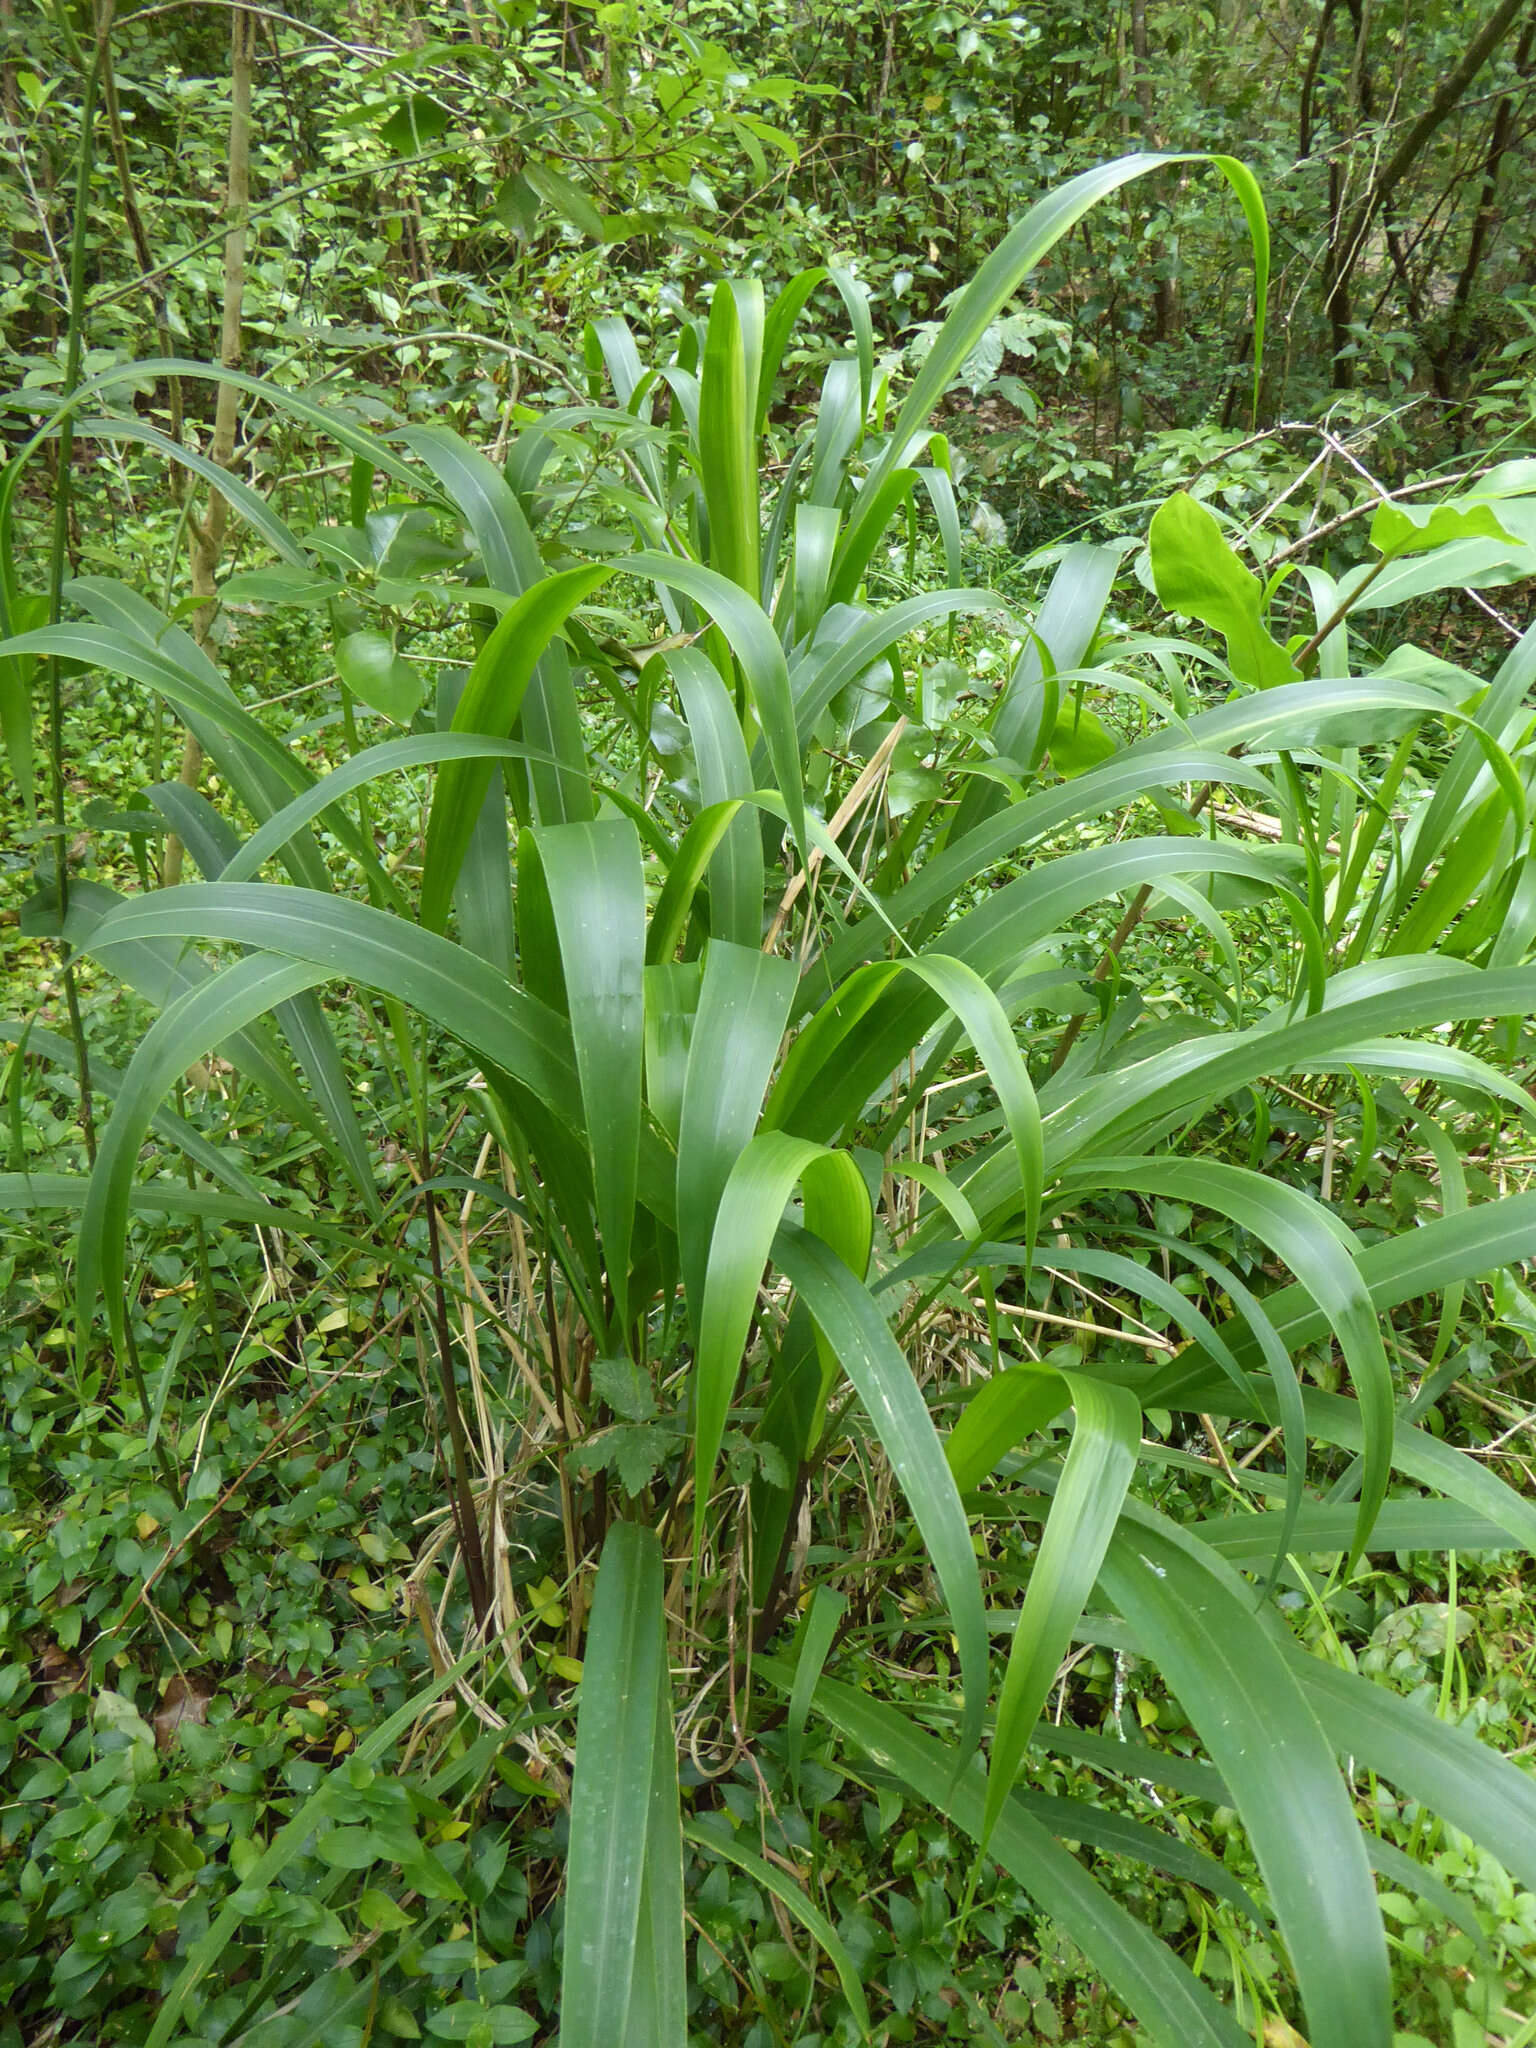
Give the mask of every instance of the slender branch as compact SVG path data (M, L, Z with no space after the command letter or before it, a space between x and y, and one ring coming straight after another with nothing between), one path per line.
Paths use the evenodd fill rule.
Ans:
M91 181L94 164L96 105L106 45L116 0L103 0L97 19L95 44L85 76L70 257L69 316L62 394L66 401L80 383L86 317L85 286ZM62 663L52 656L47 665L49 721L50 812L54 833L54 869L61 926L67 918L69 895L69 844L66 822ZM56 625L61 618L68 552L72 469L73 415L67 412L60 428L49 568L49 621ZM94 1165L96 1145L90 1071L73 961L67 939L61 939L63 984L77 1071L81 1127L88 1160ZM61 17L77 61L82 56L62 9Z
M1376 174L1343 235L1339 239L1325 311L1333 313L1338 302L1347 298L1348 283L1363 250L1367 231L1434 134L1455 111L1469 85L1507 35L1518 17L1531 0L1501 0L1418 118L1410 124L1401 141Z
M251 99L256 21L243 6L231 15L231 104L220 362L226 370L240 366L250 194ZM191 593L201 601L193 621L194 638L207 653L217 609L217 574L228 518L228 500L217 488L211 489L205 518L190 517ZM226 470L234 461L239 402L239 390L232 383L219 383L210 456ZM202 773L202 747L194 731L187 729L178 780L186 787L197 788ZM183 855L181 841L173 835L166 842L162 877L168 887L180 879Z

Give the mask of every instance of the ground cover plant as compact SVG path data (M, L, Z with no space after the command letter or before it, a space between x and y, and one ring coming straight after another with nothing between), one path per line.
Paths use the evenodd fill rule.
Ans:
M1536 631L1472 666L1396 630L1439 593L1520 584L1536 541L1536 463L1511 455L1438 492L1383 493L1342 557L1241 528L1221 499L1167 491L1134 538L1058 548L1037 602L974 584L941 405L1033 272L1096 206L1173 169L1220 186L1252 253L1260 357L1270 252L1259 190L1238 160L1126 156L1064 182L1020 218L934 324L910 379L881 357L868 289L842 265L724 278L664 330L594 313L558 396L473 437L354 379L315 390L185 356L87 365L75 322L58 385L23 388L0 494L5 738L32 878L20 920L32 982L6 1030L8 1278L21 1310L6 1373L4 1983L10 2036L169 2042L1019 2040L1529 2042L1536 1981L1524 1558L1536 1520L1516 1462L1530 1305L1531 707ZM184 597L71 552L71 443L134 450L220 494L243 552ZM171 382L237 394L329 488L261 491L132 407ZM197 743L166 776L173 720Z

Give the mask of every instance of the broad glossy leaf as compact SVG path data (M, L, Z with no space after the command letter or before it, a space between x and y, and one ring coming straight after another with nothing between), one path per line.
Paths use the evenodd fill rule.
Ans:
M390 635L374 630L361 630L343 636L336 644L335 655L340 679L360 702L399 725L407 725L422 702L425 686L419 670L396 651Z
M1182 491L1169 498L1154 516L1148 533L1152 570L1159 600L1172 611L1195 617L1223 634L1232 671L1241 680L1262 690L1299 679L1290 655L1272 638L1263 621L1262 585L1229 548L1210 509Z

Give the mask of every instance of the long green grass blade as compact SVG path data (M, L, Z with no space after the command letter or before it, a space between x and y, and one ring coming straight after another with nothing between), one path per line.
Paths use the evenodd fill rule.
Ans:
M1286 1657L1244 1603L1215 1575L1201 1570L1190 1553L1139 1517L1113 1538L1100 1573L1103 1585L1165 1675L1222 1774L1244 1821L1302 1993L1312 2048L1392 2048L1391 1990L1385 1939L1365 1853L1350 1801L1321 1728Z
M667 1690L663 1607L663 1560L656 1536L635 1523L618 1522L609 1530L597 1579L583 1661L566 1878L566 1940L561 1982L560 2048L612 2048L628 2038L657 1756L657 1728Z
M1129 1392L1076 1373L1063 1376L1075 1413L1073 1437L1030 1576L1027 1594L1015 1629L997 1714L981 1840L985 1850L1020 1770L1032 1734L1098 1574L1135 1469L1141 1422L1141 1406Z
M1336 1750L1378 1772L1488 1849L1525 1888L1536 1889L1536 1784L1529 1775L1469 1732L1353 1673L1297 1650L1288 1652L1288 1661Z
M699 1558L715 1467L765 1267L789 1195L800 1179L821 1183L821 1233L845 1262L861 1250L867 1256L870 1231L870 1204L863 1178L851 1156L776 1132L765 1132L750 1140L735 1161L721 1196L710 1242L695 1352L694 1391L694 1559Z
M910 447L984 333L1028 273L1096 203L1135 178L1173 162L1213 162L1236 190L1249 224L1256 270L1256 358L1262 354L1263 312L1268 282L1268 240L1261 197L1250 172L1233 157L1190 155L1180 157L1144 154L1130 155L1082 173L1058 187L1016 224L975 274L945 320L890 431L886 448L861 489L844 535L834 601L850 601L880 534L868 509L878 504L881 485L909 458Z
M1143 1162L1095 1160L1091 1169L1094 1187L1123 1187L1216 1208L1272 1246L1298 1276L1322 1309L1350 1368L1364 1429L1364 1474L1350 1564L1362 1553L1375 1515L1386 1496L1392 1461L1394 1409L1390 1371L1371 1299L1358 1270L1352 1237L1330 1212L1300 1191L1222 1162L1161 1159Z
M145 1034L126 1072L98 1152L81 1221L75 1283L77 1341L82 1359L87 1353L97 1300L104 1296L113 1342L120 1356L126 1353L125 1248L131 1184L140 1146L157 1109L179 1074L228 1034L323 979L324 969L257 953L236 962L172 1002Z
M1013 1800L993 1832L989 1853L1083 1952L1114 1993L1139 2019L1159 2048L1248 2048L1249 2037L1165 1944L1105 1891L1018 1801ZM900 1711L824 1676L817 1688L814 1704L848 1740L976 1840L981 1835L986 1787L978 1769L958 1771L965 1758L918 1733ZM791 1666L763 1658L757 1667L768 1680L787 1692L792 1679Z
M826 1916L784 1872L724 1834L723 1828L694 1822L685 1827L686 1838L695 1849L733 1864L774 1896L822 1948L832 1965L862 2038L870 2038L872 2022L859 1973L845 1945Z
M756 281L719 280L711 302L700 383L699 460L708 519L711 566L756 600L759 592L759 487L756 456L757 389L764 315L761 285Z
M476 658L454 714L452 731L506 740L515 728L540 658L573 610L613 573L600 567L570 570L534 583L500 619ZM445 761L434 794L423 861L421 921L429 930L442 931L456 882L492 772L487 758L471 757Z
M644 1058L645 883L639 838L627 818L540 828L536 833L559 942L586 1127L589 1136L596 1203L619 1333L627 1337L629 1322L629 1267L635 1217Z
M750 796L755 786L749 755L732 697L716 667L699 648L684 648L669 654L668 661L692 740L702 802L706 808ZM748 947L762 942L764 915L764 868L761 824L757 815L743 813L733 818L709 867L710 930L713 935Z
M965 1512L926 1405L909 1366L868 1290L820 1239L793 1224L785 1224L776 1238L774 1258L798 1291L859 1396L908 1501L947 1604L949 1620L957 1642L964 1698L961 1744L967 1756L979 1743L987 1694L988 1660L986 1627L978 1572Z
M712 940L706 953L680 1111L676 1170L678 1238L685 1294L696 1334L702 1317L706 1270L721 1200L734 1165L756 1129L764 1093L780 1050L796 980L793 966L756 950Z

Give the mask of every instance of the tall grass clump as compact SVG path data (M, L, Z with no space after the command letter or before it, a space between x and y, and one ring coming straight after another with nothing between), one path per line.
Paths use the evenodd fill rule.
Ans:
M1391 2048L1395 1998L1376 1877L1412 1888L1416 1868L1363 1823L1356 1781L1379 1776L1536 1885L1536 1790L1511 1760L1298 1639L1281 1609L1376 1551L1512 1550L1536 1543L1533 1505L1421 1424L1461 1368L1454 1333L1469 1284L1532 1251L1536 1193L1470 1201L1459 1149L1531 1108L1501 1054L1536 1001L1530 735L1536 632L1486 682L1410 648L1380 656L1357 632L1365 608L1467 580L1468 549L1506 549L1531 480L1518 465L1430 511L1382 508L1365 571L1260 581L1204 506L1178 495L1151 522L1146 574L1182 630L1132 636L1105 618L1125 549L1068 545L1000 687L913 660L914 637L1002 607L960 580L960 522L937 407L981 336L1040 259L1098 202L1167 158L1128 157L1062 185L1016 225L958 298L899 405L879 374L867 298L846 271L722 283L663 361L614 318L585 332L585 400L525 421L496 460L444 425L364 426L346 405L183 360L106 371L63 396L6 469L0 500L8 620L28 625L37 574L11 542L18 493L57 437L134 440L195 469L203 460L113 404L145 378L223 379L351 462L348 514L301 534L237 477L210 476L267 560L223 585L225 599L330 614L349 751L325 774L243 704L204 646L132 588L99 574L69 580L60 617L4 641L11 761L26 763L27 672L39 662L150 694L185 723L218 775L217 795L163 782L143 794L200 878L129 895L46 877L27 919L158 1012L119 1076L88 1180L6 1178L14 1202L77 1210L78 1381L146 1428L124 1247L140 1211L321 1237L334 1218L288 1205L166 1106L181 1074L215 1049L320 1150L337 1204L356 1204L418 1292L438 1369L446 1543L463 1623L429 1692L495 1702L506 1746L543 1724L497 1652L511 1624L498 1430L525 1427L559 1506L581 1666L566 1875L562 2048L688 2040L685 1852L749 1870L830 1960L824 2039L868 2037L861 1975L812 1892L711 1810L693 1765L701 1725L731 1754L774 1745L814 1836L807 1749L929 1805L1066 1933L1153 2041L1240 2048L1244 2020L1065 1843L1135 1859L1231 1906L1284 1958L1312 2048ZM1035 1764L1063 1740L1047 1705L1076 1645L1155 1667L1195 1731L1183 1776L1237 1815L1262 1884L1257 1896L1174 1829L1041 1794ZM1272 1090L1306 1084L1355 1120L1364 1170L1384 1093L1414 1079L1411 1119L1440 1167L1438 1217L1364 1242L1307 1174L1262 1171ZM502 1214L523 1350L507 1390L459 1351L454 1211L472 1197ZM190 2039L249 1913L327 1811L327 1779L191 1947L150 2042ZM850 337L787 422L782 370L797 319L818 292ZM1160 1479L1214 1432L1228 1506L1194 1522L1162 1509ZM421 603L453 638L433 697L387 623ZM1031 1332L1092 1328L1103 1291L1152 1341L1038 1349ZM1258 191L1239 163L1216 157L1252 232L1261 341L1268 248ZM949 583L890 595L910 573L931 516ZM879 1682L893 1590L916 1681ZM1236 1423L1269 1430L1273 1454L1231 1466L1218 1433ZM1430 1356L1410 1360L1393 1312L1432 1299ZM413 1163L405 1197L375 1172L380 1133ZM140 1174L149 1132L192 1180ZM415 815L420 825L386 860L375 821ZM279 1950L259 1976L274 1998L299 1981ZM1142 1744L1124 1771L1154 1784L1168 1759ZM365 745L357 721L372 711L402 730Z

